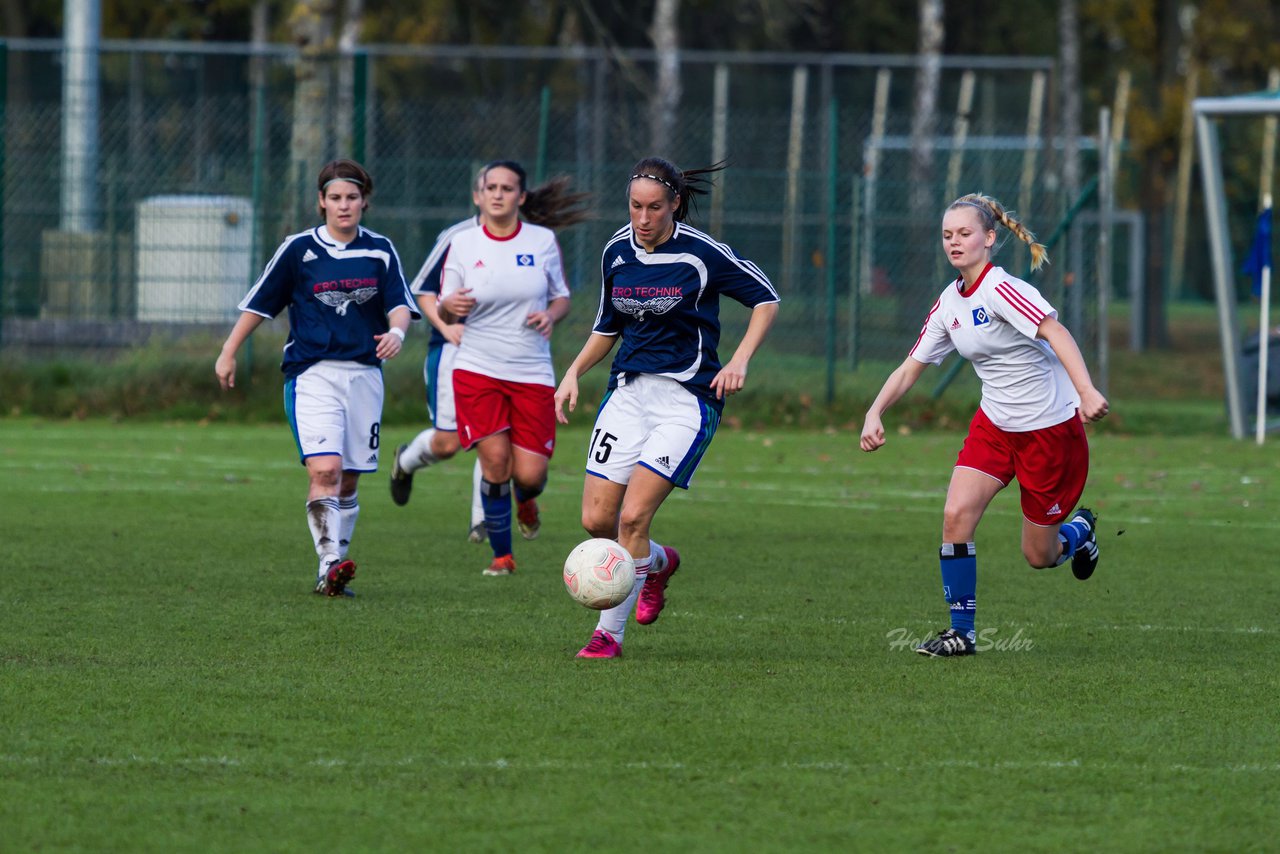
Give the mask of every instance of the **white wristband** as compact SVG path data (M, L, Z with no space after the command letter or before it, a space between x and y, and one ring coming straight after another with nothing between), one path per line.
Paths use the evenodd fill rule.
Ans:
M389 330L389 334L393 334L397 336L402 343L405 339L405 331L397 327L391 327Z

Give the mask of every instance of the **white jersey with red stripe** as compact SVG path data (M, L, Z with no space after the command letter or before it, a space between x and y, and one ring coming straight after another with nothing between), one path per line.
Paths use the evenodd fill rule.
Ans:
M1035 338L1040 324L1047 317L1057 317L1057 313L1034 286L990 264L968 290L962 278L949 285L931 309L910 355L919 362L939 364L953 349L971 362L982 383L981 408L996 426L1008 432L1026 432L1056 425L1074 417L1080 399L1059 359L1045 340Z
M550 300L569 297L560 250L554 232L544 227L521 222L514 234L504 238L493 237L484 226L460 231L454 235L448 251L441 280L441 300L462 287L470 288L476 304L466 320L466 328L454 366L455 370L467 370L501 380L555 386L549 339L527 324L530 313L545 311Z

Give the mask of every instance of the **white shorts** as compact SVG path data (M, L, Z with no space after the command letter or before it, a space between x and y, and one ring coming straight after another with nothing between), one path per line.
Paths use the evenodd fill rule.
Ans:
M720 420L720 413L672 379L651 375L628 375L627 382L605 395L598 412L587 457L586 473L620 484L628 483L636 465L644 466L679 487L687 489L694 473L709 445Z
M459 349L455 344L445 343L429 347L428 354L424 364L424 381L426 386L428 409L432 424L437 430L457 432L456 412L453 382L453 368Z
M343 471L372 472L378 469L380 434L380 420L384 394L382 369L349 361L326 360L314 364L297 377L286 382L284 392L285 409L302 461L314 456L341 455Z

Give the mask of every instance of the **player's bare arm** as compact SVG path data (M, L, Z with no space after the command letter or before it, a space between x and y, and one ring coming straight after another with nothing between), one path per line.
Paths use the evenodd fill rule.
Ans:
M574 361L566 371L554 396L556 418L559 423L568 424L568 419L565 409L566 403L568 412L575 411L579 392L578 379L609 354L618 336L603 335L593 332Z
M381 360L391 359L401 351L408 327L412 318L410 310L405 306L397 306L388 315L391 329L386 333L375 335L374 338L377 343L375 354Z
M717 399L722 399L741 390L745 384L749 361L762 342L777 316L778 303L768 303L757 306L753 309L747 330L733 356L721 369L711 382L711 387L716 393Z
M235 388L236 354L243 343L262 322L265 317L248 311L241 313L226 341L215 363L215 373L223 390Z
M922 374L928 364L908 356L900 366L892 372L866 414L861 435L860 446L864 451L872 452L885 444L885 435L882 422L882 414L912 387Z
M532 312L527 317L527 325L536 330L545 338L549 338L555 325L569 313L570 301L568 297L559 297L550 301L544 311Z
M476 305L476 299L471 296L472 288L460 287L439 301L439 315L448 323L455 323L469 315Z
M1047 317L1040 323L1036 336L1048 342L1062 364L1081 399L1080 410L1081 418L1086 422L1098 421L1109 413L1109 403L1094 385L1083 357L1070 331L1053 317Z
M423 315L433 327L439 331L449 343L458 346L465 328L462 324L448 322L440 315L438 294L433 293L417 294L416 300Z

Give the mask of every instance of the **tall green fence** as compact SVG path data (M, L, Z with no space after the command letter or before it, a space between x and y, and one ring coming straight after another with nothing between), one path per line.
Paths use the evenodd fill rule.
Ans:
M946 58L936 125L924 138L932 163L923 182L912 179L914 57L681 53L682 98L670 142L659 152L650 151L650 94L654 54L567 49L364 48L358 56L306 56L293 48L114 42L100 46L95 152L64 151L58 143L65 117L61 42L11 41L3 52L0 152L3 347L12 352L131 346L154 334L223 327L281 238L316 222L314 177L323 160L352 155L366 163L377 183L366 225L393 238L409 274L421 263L439 230L470 213L469 182L478 164L497 157L522 160L532 175L568 174L592 196L592 219L560 235L571 285L580 302L572 322L587 326L598 294L598 258L606 237L627 220L623 190L633 161L655 152L689 168L727 159L712 196L700 201L693 221L755 261L772 277L786 303L769 346L774 358L841 371L868 359L900 359L939 289L950 277L936 236L942 210L952 196L979 189L1000 198L1043 234L1053 229L1069 205L1061 180L1062 148L1045 110L1046 59ZM1038 283L1053 301L1090 288L1088 236L1075 234L1075 266L1059 262ZM81 182L90 210L66 211L67 182ZM1015 271L1026 267L1019 247L1008 246L998 259ZM730 335L746 314L724 308ZM1094 173L1092 144L1085 139L1084 173Z

